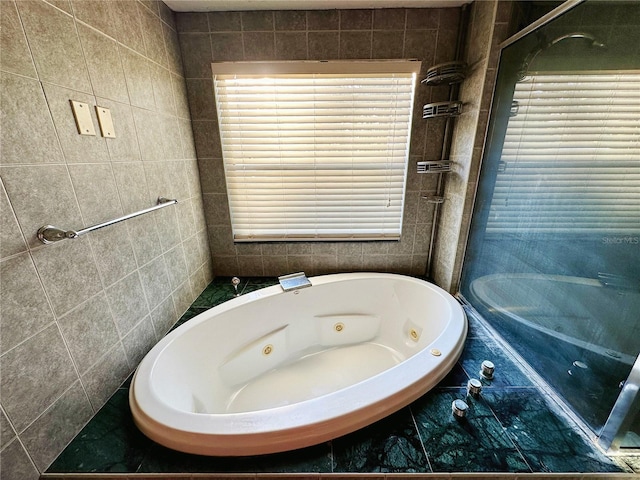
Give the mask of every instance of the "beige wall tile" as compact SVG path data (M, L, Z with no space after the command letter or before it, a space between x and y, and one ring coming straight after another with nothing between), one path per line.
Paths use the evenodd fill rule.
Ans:
M183 283L187 280L189 276L187 264L186 263L184 251L181 245L178 245L164 254L165 261L166 263L171 287L175 290Z
M341 59L370 59L372 56L372 32L370 31L365 32L353 31L340 31L340 50L339 54Z
M0 259L25 251L27 247L20 229L14 212L10 204L2 182L0 179Z
M166 68L168 67L168 59L162 27L162 23L159 17L155 15L148 10L144 8L139 7L139 13L143 30L143 35L147 56L153 61Z
M191 285L191 281L187 280L179 286L172 294L172 296L177 313L181 316L185 312L186 312L195 299L196 296L192 290Z
M152 84L151 69L151 62L145 57L134 52L125 47L119 46L119 50L131 105L149 110L155 110L155 99L153 93L153 89L148 87Z
M115 324L121 337L126 336L143 318L149 314L149 308L145 299L145 295L138 272L134 272L106 289L106 293L110 309L113 314Z
M113 121L116 138L105 138L105 142L108 150L111 162L134 162L140 160L140 149L138 144L132 110L128 103L120 103L102 98L96 98L96 102L99 107L103 107L109 109ZM98 124L95 128L99 128Z
M184 74L186 78L210 78L212 74L211 71L211 62L214 60L211 48L211 40L209 34L201 33L185 33L179 35L181 50L183 58Z
M131 371L122 343L119 340L114 347L108 352L95 364L80 377L92 407L96 411L102 407L107 401L113 393L126 379Z
M162 254L162 247L156 224L155 218L149 215L145 215L128 220L126 223L134 250L138 267L146 264L155 258Z
M60 318L58 322L66 342L80 374L82 374L92 366L118 342L119 338L105 295L102 293L91 298L87 301Z
M307 34L306 32L277 32L275 36L275 58L279 60L304 60L308 59Z
M74 189L86 227L107 221L123 215L113 174L110 163L103 164L82 164L72 165L68 167Z
M141 157L143 161L155 161L164 160L164 156L162 132L162 118L154 112L139 108L133 107L132 110L138 141L140 147Z
M304 30L306 29L306 12L302 11L283 10L281 11L274 11L274 16L275 28L277 31Z
M49 82L83 92L92 93L91 86L84 58L74 23L73 18L50 5L43 2L27 0L18 2L18 8L33 56L38 74L41 81Z
M173 93L176 106L176 115L181 119L189 119L190 117L189 107L187 93L187 88L185 80L181 75L173 73L171 74L172 80Z
M67 168L63 165L52 165L50 166L36 166L2 167L0 170L6 190L15 212L20 226L29 245L33 247L43 245L36 237L36 232L41 226L50 224L65 229L82 229L83 224Z
M0 10L0 48L2 52L2 62L1 67L3 71L10 72L34 78L37 76L31 55L14 1L4 1Z
M2 72L1 77L1 86L0 99L3 118L3 126L11 126L11 128L2 128L0 132L0 141L2 145L2 157L0 164L64 163L64 159L52 120L44 95L41 84L34 80Z
M163 337L175 323L178 320L178 316L176 312L172 297L169 297L151 312L151 316L154 328L156 333L156 337L159 339Z
M94 95L120 102L128 102L129 98L121 60L118 54L118 49L115 41L89 27L78 25L78 31L87 65ZM100 2L92 2L88 5L100 5ZM82 1L83 5L88 3Z
M79 0L72 0L73 11L76 18L105 34L114 37L116 32L114 20L114 16L112 13L111 2L108 0L93 0L89 1Z
M122 223L118 223L92 232L88 235L103 285L108 287L133 271L137 268L135 256L128 230L126 225Z
M307 22L308 30L339 30L339 12L336 10L315 10L313 11L307 11Z
M81 237L72 241L63 241L58 244L45 247L32 251L35 264L57 316L62 315L99 292L102 287L99 275L89 243L89 239Z
M351 10L339 10L340 20L340 30L371 30L373 27L373 10L366 10L355 9Z
M212 79L189 79L186 81L187 87L187 92L189 100L189 109L192 120L217 120L217 116L215 104L215 99Z
M0 359L0 365L2 369L2 376L0 383L3 392L2 405L8 417L18 432L22 432L27 427L75 382L78 378L71 359L56 325L51 325L26 341L4 354Z
M129 0L109 0L114 24L114 33L116 40L139 53L144 55L146 52L141 24L140 15L138 10L137 3Z
M165 23L163 23L162 26L163 35L167 53L168 68L171 72L182 75L183 71L181 54L179 44L178 36L177 32Z
M150 317L147 316L133 329L129 333L122 341L128 361L129 365L135 368L154 344L156 343L156 337Z
M153 92L157 109L162 112L175 115L176 111L173 95L173 88L171 74L169 70L159 65L153 63L150 65L151 71Z
M130 213L150 207L149 200L150 196L146 182L146 179L142 162L134 162L132 163L121 163L113 164L112 168L118 192L122 202L123 212Z
M0 449L4 448L4 447L17 436L14 430L6 416L2 410L0 410Z
M177 32L194 32L209 33L209 25L207 17L207 14L195 12L192 13L188 12L178 14L176 20ZM239 12L232 12L237 13L238 21L238 25L240 16ZM213 12L209 15L216 15L218 12Z
M27 252L0 262L0 310L2 314L0 318L0 328L2 332L0 339L0 354L9 350L36 333L55 320L52 310L44 295L44 289L38 278L33 262Z
M15 438L2 452L2 456L0 456L0 468L7 478L14 478L24 480L38 480L40 476L38 471L31 461L28 455L19 441Z
M164 257L159 257L139 269L141 281L149 307L152 310L162 303L171 293L171 289L170 282Z

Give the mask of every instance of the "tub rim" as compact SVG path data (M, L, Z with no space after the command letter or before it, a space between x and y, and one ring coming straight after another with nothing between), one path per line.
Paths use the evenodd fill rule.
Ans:
M436 338L407 359L375 375L331 393L290 404L266 409L232 413L195 413L177 409L163 402L154 392L150 380L157 360L176 338L211 318L211 314L199 318L195 317L167 335L148 353L135 372L129 392L130 405L137 427L155 441L175 450L208 455L248 455L277 452L316 444L356 430L384 417L411 403L432 388L449 373L462 352L468 328L465 312L459 302L450 294L436 285L421 279L397 274L360 272L325 275L310 278L313 285L361 279L379 278L400 280L419 284L434 291L449 307L450 317ZM279 285L273 285L225 302L206 311L216 309L215 316L260 298L295 292L283 292ZM436 357L430 352L435 347L443 353Z

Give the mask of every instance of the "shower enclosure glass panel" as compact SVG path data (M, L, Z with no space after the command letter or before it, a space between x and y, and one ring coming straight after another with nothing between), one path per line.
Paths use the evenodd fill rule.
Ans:
M602 2L587 0L502 49L488 136L461 283L461 293L516 349L565 400L594 432L600 433L640 350L640 4L636 2ZM635 420L622 446L640 447L639 419Z

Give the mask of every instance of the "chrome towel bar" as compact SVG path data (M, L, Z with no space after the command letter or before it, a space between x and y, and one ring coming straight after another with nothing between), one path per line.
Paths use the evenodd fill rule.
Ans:
M71 239L76 238L89 232L109 226L119 222L157 210L164 207L178 203L178 199L170 199L159 197L156 205L106 222L105 222L76 231L74 230L63 230L57 227L50 225L45 225L38 229L37 233L37 237L43 244L50 244L67 238Z

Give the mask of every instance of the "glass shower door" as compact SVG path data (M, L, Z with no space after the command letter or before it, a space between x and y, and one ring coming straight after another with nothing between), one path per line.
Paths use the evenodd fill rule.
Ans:
M563 398L593 431L600 434L640 351L640 40L640 12L638 2L609 2L585 1L504 48L502 52L487 141L461 283L461 293L514 347ZM626 443L633 447L640 447L640 429L633 423Z

